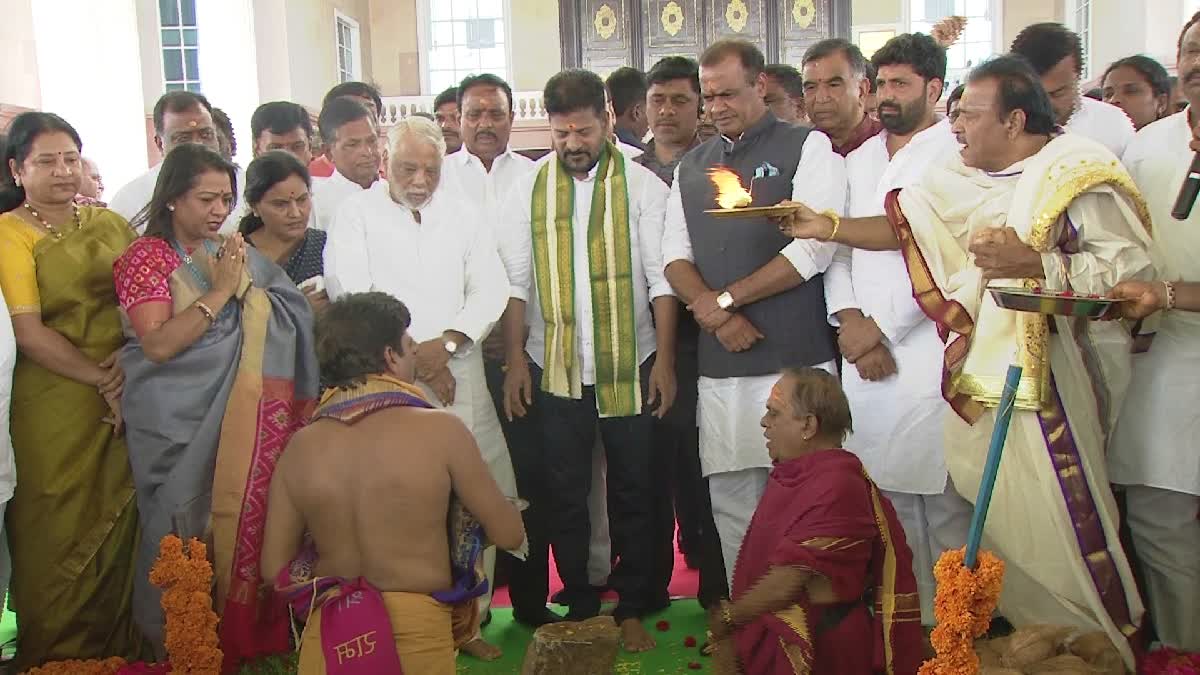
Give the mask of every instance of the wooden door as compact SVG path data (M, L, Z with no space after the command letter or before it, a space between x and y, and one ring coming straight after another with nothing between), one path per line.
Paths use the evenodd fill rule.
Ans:
M830 36L850 37L850 0L560 0L560 40L563 67L584 67L605 75L617 67L628 65L646 70L664 56L681 55L696 58L711 42L726 38L746 39L757 45L770 63L784 62L798 66L805 49L815 42Z

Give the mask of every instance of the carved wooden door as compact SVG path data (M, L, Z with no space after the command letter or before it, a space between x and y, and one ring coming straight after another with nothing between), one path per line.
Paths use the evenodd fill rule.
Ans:
M725 38L740 38L756 43L771 63L783 62L798 65L805 49L816 41L831 36L850 37L850 0L560 0L560 38L563 67L584 67L605 75L617 67L629 65L645 70L665 56L683 55L695 58L712 42Z

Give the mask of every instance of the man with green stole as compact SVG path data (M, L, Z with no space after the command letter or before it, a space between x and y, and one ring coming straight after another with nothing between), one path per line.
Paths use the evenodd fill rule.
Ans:
M840 220L824 217L803 206L780 225L791 236L829 240L865 250L901 250L917 302L938 328L946 344L942 390L955 412L945 417L946 460L953 479L965 497L977 494L1006 370L1011 363L1024 367L1006 447L991 502L984 542L1008 563L1000 610L1015 624L1050 623L1105 631L1133 667L1131 643L1144 611L1118 537L1118 517L1105 466L1105 446L1130 379L1129 336L1118 323L1001 310L987 291L988 284L1101 295L1121 280L1154 275L1148 252L1150 223L1144 201L1115 156L1100 144L1056 129L1048 96L1027 64L1015 57L999 57L975 69L970 75L953 129L964 149L931 166L917 185L889 194L884 217Z
M528 405L539 406L546 459L549 528L571 621L597 616L601 599L588 580L589 538L588 498L597 425L606 451L608 500L614 548L621 558L609 581L621 596L613 616L621 626L625 649L637 652L655 647L640 620L655 598L652 541L657 532L652 517L653 416L665 416L675 397L674 355L677 302L663 274L661 246L667 187L653 172L627 159L610 139L612 126L606 111L604 84L596 74L581 70L567 70L549 79L544 96L555 152L539 169L519 183L508 208L510 231L500 246L512 289L504 320L507 350L506 414L523 416ZM526 308L530 335L525 344Z

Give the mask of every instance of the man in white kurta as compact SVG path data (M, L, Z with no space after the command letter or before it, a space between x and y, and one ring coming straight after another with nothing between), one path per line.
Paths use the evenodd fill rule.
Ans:
M957 414L945 415L945 452L950 475L963 496L973 500L978 492L1008 366L1019 365L1023 370L984 532L984 544L1007 563L999 611L1016 625L1047 623L1104 631L1121 652L1129 669L1135 665L1129 639L1141 623L1143 610L1130 567L1118 539L1118 517L1105 466L1105 445L1128 381L1130 340L1121 325L1000 309L986 287L1035 285L1047 290L1100 295L1123 279L1152 277L1148 218L1140 195L1116 158L1100 144L1072 134L1056 135L1047 97L1026 64L1015 57L998 57L972 71L953 128L964 142L962 153L928 168L921 182L888 198L886 218L844 219L835 230L832 220L802 209L785 227L793 235L834 240L858 248L903 252L916 299L946 337L943 392ZM1001 84L1019 95L1001 98Z
M1148 604L1160 642L1170 647L1200 652L1200 507L1200 416L1197 411L1200 389L1200 313L1169 310L1161 315L1148 352L1133 355L1133 377L1109 452L1110 479L1126 488L1127 514L1135 552L1142 565ZM1188 146L1193 136L1191 108L1142 128L1126 152L1124 161L1151 209L1160 276L1167 281L1200 281L1200 209L1194 208L1186 221L1175 220L1170 214L1180 186L1195 156ZM1200 46L1200 27L1186 34Z
M698 419L702 473L708 478L713 511L730 586L744 536L763 492L772 465L759 423L768 398L784 367L815 366L836 372L836 347L830 342L820 276L830 264L836 247L826 242L777 240L771 224L762 219L710 222L703 211L716 207L706 171L721 164L739 172L744 187L755 175L754 206L788 197L812 203L816 209L843 213L846 202L845 164L826 135L818 131L809 132L774 118L762 100L761 53L750 64L742 61L739 42L715 43L700 61L701 91L736 91L740 94L714 112L721 134L695 147L681 161L668 199L662 252L668 279L691 308L704 332L700 335L698 398ZM722 340L723 330L744 321L761 337L745 350ZM731 313L718 330L705 323L710 312ZM796 323L775 329L763 325L776 316ZM725 112L724 106L736 109L736 114ZM704 240L695 238L703 227Z
M830 322L843 334L843 387L851 407L854 428L844 445L861 459L869 474L890 499L905 530L920 595L923 625L934 626L933 605L936 587L932 567L943 551L964 547L972 513L972 505L958 494L946 471L941 422L950 410L941 393L941 365L943 346L935 325L915 302L903 256L897 251L870 251L840 247L824 277ZM945 72L944 50L928 36L901 35L880 48L873 59L879 69L880 120L886 129L846 156L850 217L882 216L887 194L920 182L928 166L959 151L948 120L938 119L935 110ZM917 73L941 55L943 67L936 73ZM875 346L866 352L863 334L871 336ZM897 61L921 54L918 65Z
M1079 134L1104 145L1118 157L1122 157L1128 144L1133 140L1136 132L1131 121L1123 111L1115 106L1086 97L1080 97L1075 110L1064 127L1067 132Z
M334 165L334 172L328 177L317 177L313 179L312 194L313 206L318 229L329 231L340 208L347 199L366 190L386 194L389 183L380 177L381 148L374 116L371 110L353 98L343 97L332 100L322 109L319 120L320 132L326 146L326 154Z
M350 292L383 291L405 302L413 317L409 332L418 343L418 378L422 370L423 352L437 354L446 364L452 384L448 396L440 367L436 381L418 381L431 403L441 405L458 416L472 433L501 491L509 497L517 497L512 467L507 448L485 380L480 341L500 317L507 302L509 284L493 236L481 216L455 182L441 182L438 175L444 151L444 138L435 124L422 118L410 118L393 128L389 190L364 190L346 199L335 220L325 248L325 276L331 300ZM406 197L406 180L423 172L418 197ZM495 552L493 547L484 554L489 579L493 576ZM486 612L490 594L484 598L482 610Z

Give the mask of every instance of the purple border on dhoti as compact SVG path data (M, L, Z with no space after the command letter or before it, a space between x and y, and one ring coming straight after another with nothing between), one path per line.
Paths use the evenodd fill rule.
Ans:
M1124 587L1114 559L1110 551L1095 499L1088 484L1081 457L1053 377L1050 386L1053 397L1038 415L1042 432L1071 521L1083 559L1104 607L1111 619L1127 637L1131 637L1135 632Z

